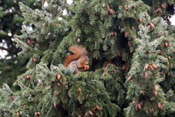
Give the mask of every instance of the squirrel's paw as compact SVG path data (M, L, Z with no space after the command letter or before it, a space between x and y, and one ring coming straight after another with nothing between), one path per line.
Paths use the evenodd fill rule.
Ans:
M89 65L84 65L84 70L87 70L91 67Z

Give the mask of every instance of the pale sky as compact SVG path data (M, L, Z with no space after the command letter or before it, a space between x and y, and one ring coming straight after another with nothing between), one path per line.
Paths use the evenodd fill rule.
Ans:
M174 25L175 25L175 15L173 15L170 19L171 24Z

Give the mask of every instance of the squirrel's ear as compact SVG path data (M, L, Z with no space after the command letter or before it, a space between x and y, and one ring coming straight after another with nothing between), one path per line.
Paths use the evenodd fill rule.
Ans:
M86 49L85 51L85 55L88 55L88 51Z

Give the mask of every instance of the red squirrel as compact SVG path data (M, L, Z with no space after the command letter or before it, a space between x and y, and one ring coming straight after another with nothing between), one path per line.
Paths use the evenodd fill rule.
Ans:
M88 66L89 62L89 59L87 55L88 54L87 50L83 47L79 45L74 45L70 47L69 46L69 51L72 53L66 57L68 58L65 59L64 66L67 67L69 66L75 69L74 74L78 73L77 72L89 69L89 64Z

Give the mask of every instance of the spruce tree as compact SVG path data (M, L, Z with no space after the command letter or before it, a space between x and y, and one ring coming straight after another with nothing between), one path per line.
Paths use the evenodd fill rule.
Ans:
M8 85L12 86L14 81L17 79L17 76L26 71L25 66L27 64L28 60L30 57L30 55L24 55L27 57L17 57L17 54L20 50L20 48L16 48L15 45L15 44L11 39L14 34L21 34L20 32L23 19L21 12L19 8L18 2L15 0L0 0L0 85L1 87L3 83L4 82L8 83ZM23 2L27 5L32 7L33 8L38 8L42 5L40 3L36 2L34 1L36 0L21 0L21 2ZM5 57L1 57L2 53L1 52L6 50L7 54Z
M13 40L16 42L16 46L22 49L19 55L31 54L33 55L27 65L27 71L19 76L17 80L14 82L14 86L19 85L21 90L14 93L6 83L0 90L1 97L0 106L1 116L39 116L43 117L72 116L78 117L89 116L114 116L138 117L142 116L146 117L153 116L171 116L175 115L174 88L175 81L174 69L175 65L174 61L175 43L175 27L170 25L168 21L165 17L173 13L174 0L155 0L151 1L143 0L126 0L122 1L110 0L74 0L72 4L67 4L66 0L42 0L42 9L32 9L20 2L19 4L24 18L22 29L22 35L15 35ZM69 46L76 45L81 45L87 49L90 62L90 69L73 75L74 69L70 67L64 67L63 63L67 55ZM33 30L29 30L28 26L32 26ZM67 14L62 13L66 10Z

